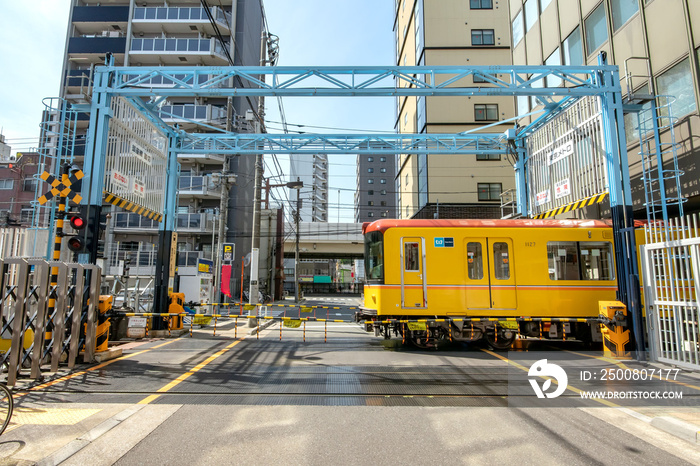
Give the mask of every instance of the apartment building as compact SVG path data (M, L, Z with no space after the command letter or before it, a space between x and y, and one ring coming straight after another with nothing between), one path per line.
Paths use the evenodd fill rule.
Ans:
M315 154L310 156L305 154L290 154L290 181L302 180L303 186L299 193L301 202L300 217L300 222L328 222L329 218L328 205L329 190L328 185L328 154ZM296 210L295 202L297 194L296 190L290 188L289 197Z
M200 66L259 65L263 24L261 0L225 0L209 1L207 10L199 0L180 0L173 2L158 0L72 0L66 43L61 97L73 104L90 103L94 67L105 63L106 54L111 53L117 65L140 66ZM178 268L196 266L199 259L211 260L218 243L217 235L222 188L215 175L222 172L225 158L219 154L185 155L180 158L181 171L177 225L178 237ZM106 275L119 274L122 261L131 259L131 275L153 275L155 263L158 223L111 206L112 215L108 224L104 269ZM184 130L193 130L199 122L225 130L228 124L238 132L254 131L252 122L243 118L248 110L257 110L257 99L233 98L232 118L229 123L227 98L170 98L160 106L160 118L169 123L178 123ZM237 175L238 182L230 188L227 201L228 219L224 242L236 244L236 261L233 269L240 269L241 258L251 247L253 192L254 156L239 156L230 158L229 172ZM85 148L84 139L89 115L81 114L78 118L75 158L80 165ZM169 85L156 79L150 84L155 88Z
M403 66L478 65L508 65L512 64L508 3L502 0L395 0L396 63ZM500 193L514 188L514 173L511 164L500 156L398 155L395 188L397 192L397 218L500 218ZM455 133L494 124L487 132L500 132L513 125L512 121L499 126L498 122L514 118L515 112L512 97L401 97L397 99L396 128L399 133ZM476 86L489 86L477 79Z
M676 119L674 128L678 166L683 173L680 177L681 196L688 198L683 210L687 213L700 211L700 193L698 165L699 153L693 137L700 127L698 108L700 93L698 70L700 47L700 3L696 0L509 0L512 37L512 56L514 65L596 65L600 52L605 52L608 63L619 65L624 103L641 105L647 111L655 104L663 117L672 114ZM641 145L636 112L630 112L625 115L626 132L635 217L645 216L643 184L640 179L642 170L639 151L648 149L648 141ZM518 114L526 114L535 103L525 97L517 101ZM675 196L675 181L666 185L667 196ZM666 144L671 143L669 131L663 131L661 137ZM653 96L672 96L671 108L665 107L666 98ZM643 129L642 139L646 142L651 135ZM665 163L670 167L670 150Z
M384 218L396 218L396 195L395 191L396 163L395 156L389 155L357 155L357 186L355 194L355 223L369 222Z

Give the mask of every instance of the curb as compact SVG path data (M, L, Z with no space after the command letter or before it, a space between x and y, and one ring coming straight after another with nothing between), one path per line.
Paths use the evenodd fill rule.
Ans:
M651 419L650 424L654 427L659 429L665 432L695 444L700 444L700 428L697 426L675 418L667 416L659 416Z

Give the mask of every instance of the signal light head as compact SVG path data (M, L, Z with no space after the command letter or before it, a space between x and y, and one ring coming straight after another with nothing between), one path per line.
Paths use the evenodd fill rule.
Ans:
M69 219L70 224L75 230L79 230L83 229L86 225L86 220L79 214L72 214Z
M74 236L70 238L69 238L67 242L67 245L70 250L74 252L78 252L82 250L84 247L84 243L83 238L82 238L78 236Z

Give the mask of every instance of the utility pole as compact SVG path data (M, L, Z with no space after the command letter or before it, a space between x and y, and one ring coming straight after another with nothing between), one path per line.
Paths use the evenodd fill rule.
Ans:
M297 178L297 183L301 185L297 188L297 199L295 217L295 228L296 232L295 237L295 264L294 275L295 297L295 303L299 303L299 280L298 275L299 253L299 241L300 237L299 230L300 216L301 202L300 195L301 187L303 187L303 182L300 181L300 178Z
M215 291L214 300L218 303L221 299L221 289L222 245L226 239L229 189L233 179L229 175L229 157L225 156L221 174L218 177L218 184L221 190L220 197L218 234L218 243L215 249L212 243L212 248L214 252L215 266ZM232 96L227 99L227 112L226 131L230 133L233 127L233 109ZM221 305L216 313L221 314ZM222 302L228 302L225 297Z
M259 276L259 270L258 263L260 243L261 215L261 195L263 171L263 158L262 154L256 154L255 159L255 174L254 195L253 216L251 262L249 293L249 300L250 304L258 304L259 284L258 280ZM255 124L255 133L262 133L264 117L264 96L258 97L258 118ZM267 46L267 32L263 31L261 39L261 45L260 66L265 66L267 62L266 58ZM249 319L249 327L255 327L257 324L257 317L258 309L256 306L252 311L256 317ZM265 78L264 74L259 77L264 84Z

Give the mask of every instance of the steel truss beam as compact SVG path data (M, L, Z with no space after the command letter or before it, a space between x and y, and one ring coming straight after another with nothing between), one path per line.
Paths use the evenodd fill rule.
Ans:
M547 106L552 97L598 95L602 92L620 92L620 83L597 79L596 74L617 72L617 66L554 66L400 67L396 66L376 67L198 67L99 67L96 72L110 74L107 86L95 86L95 92L108 92L113 95L148 97L202 96L211 97L246 96L437 96L534 96ZM547 80L561 80L563 87L547 87ZM485 86L474 86L474 77L484 80Z
M370 154L508 154L508 143L503 134L486 134L482 133L465 135L451 134L380 134L374 135L354 134L303 134L305 135L240 133L234 134L192 134L182 133L180 139L181 145L176 151L181 154L199 154L203 153L230 154L315 154L319 153Z

